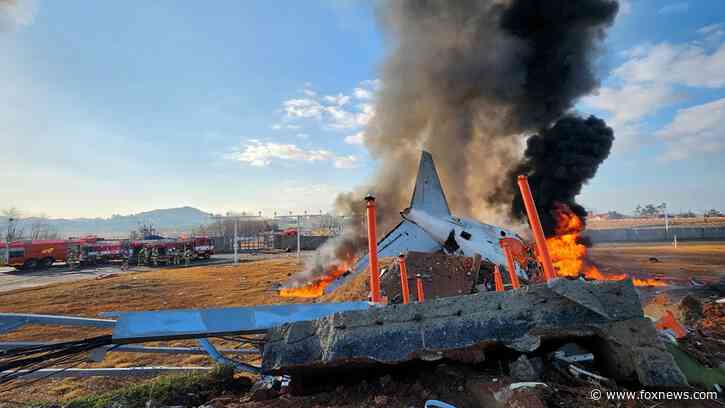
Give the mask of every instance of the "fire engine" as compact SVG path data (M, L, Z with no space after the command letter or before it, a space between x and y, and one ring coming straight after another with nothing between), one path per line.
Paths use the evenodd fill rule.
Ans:
M192 259L209 259L214 252L214 247L211 239L204 237L196 237L179 239L142 240L138 241L120 240L108 240L92 237L63 240L33 240L17 241L10 243L9 252L6 244L0 244L0 265L11 266L21 270L46 268L57 262L67 262L68 255L71 251L75 251L81 264L92 265L127 259L133 262L137 262L141 248L146 248L149 252L156 249L157 261L164 264L171 264L171 258L174 253L182 255L187 248L191 250Z
M10 243L9 252L9 259L7 259L8 254L7 245L3 244L0 248L0 256L3 260L2 264L20 269L29 269L49 267L55 262L66 262L69 248L80 248L80 241L76 240L29 240L25 241L18 241Z

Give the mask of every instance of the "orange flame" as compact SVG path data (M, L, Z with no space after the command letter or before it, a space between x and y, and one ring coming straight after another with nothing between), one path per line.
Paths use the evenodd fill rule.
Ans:
M584 228L584 222L565 204L557 203L553 212L556 220L555 235L546 239L552 262L557 272L558 276L575 278L581 276L590 280L623 280L630 277L626 274L613 274L605 275L587 259L587 247L579 241ZM632 281L635 286L666 286L668 283L655 279L641 279L633 278Z
M281 288L279 291L279 295L283 297L316 298L322 296L324 293L324 288L334 281L334 280L343 275L350 269L351 262L343 262L339 264L334 264L329 267L327 274L303 286L288 288Z

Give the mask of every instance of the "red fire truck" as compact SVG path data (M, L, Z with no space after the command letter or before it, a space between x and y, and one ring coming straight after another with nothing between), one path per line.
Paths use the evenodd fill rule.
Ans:
M28 240L24 241L18 241L10 243L9 254L9 259L7 259L7 244L0 244L0 257L3 261L2 264L20 269L28 269L48 267L55 262L66 262L69 248L73 248L80 250L81 241L77 240Z
M94 237L84 237L84 238L64 240L31 240L11 242L9 250L10 259L6 259L8 253L6 244L0 244L0 265L10 266L23 270L49 267L55 262L67 262L69 251L75 251L81 264L91 265L113 261L119 261L127 258L133 262L138 262L138 254L142 248L146 248L148 252L155 251L158 264L171 264L171 259L174 254L182 255L187 248L192 251L192 259L208 259L214 252L213 242L208 237L195 237L184 239L166 239L135 241L107 240Z
M111 261L123 260L123 242L119 240L110 240L84 239L80 247L80 263L93 264L105 263Z
M192 237L187 240L190 241L195 258L202 259L209 259L214 253L214 248L213 243L211 239L207 237Z

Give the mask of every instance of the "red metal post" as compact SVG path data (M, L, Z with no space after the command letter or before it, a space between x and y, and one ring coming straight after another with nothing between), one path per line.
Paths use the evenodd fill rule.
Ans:
M401 286L401 291L404 305L409 303L409 289L408 280L407 267L404 254L399 254L399 263Z
M380 281L377 248L376 223L376 211L375 196L369 195L365 197L367 203L368 241L369 251L368 256L370 271L370 282L372 303L381 303Z
M503 292L504 290L502 278L498 265L495 265L493 275L494 273L494 278L495 288L496 292Z
M425 300L424 289L423 284L422 277L419 273L416 276L416 285L418 302L422 304Z
M523 200L537 248L537 252L544 270L544 276L547 281L556 277L556 276L547 247L545 238L536 207L526 175L518 175L518 185L522 195Z
M515 266L511 252L507 244L501 239L500 243L505 255L507 263L507 267L511 284L514 289L520 288L520 283L518 277L516 273Z

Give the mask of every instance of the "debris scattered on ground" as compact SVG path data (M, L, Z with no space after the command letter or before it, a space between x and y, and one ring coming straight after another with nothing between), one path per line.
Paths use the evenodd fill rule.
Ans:
M659 340L652 322L644 317L635 289L629 281L588 282L577 280L558 279L545 284L531 286L524 290L485 293L437 299L422 304L392 305L378 309L340 313L313 321L291 323L270 330L263 353L262 370L269 374L292 376L292 383L333 381L338 371L348 372L416 361L436 361L444 359L469 363L481 363L492 355L504 355L508 352L528 353L536 351L549 342L562 339L585 341L600 350L601 364L610 375L621 381L635 381L645 386L684 385L686 380Z

